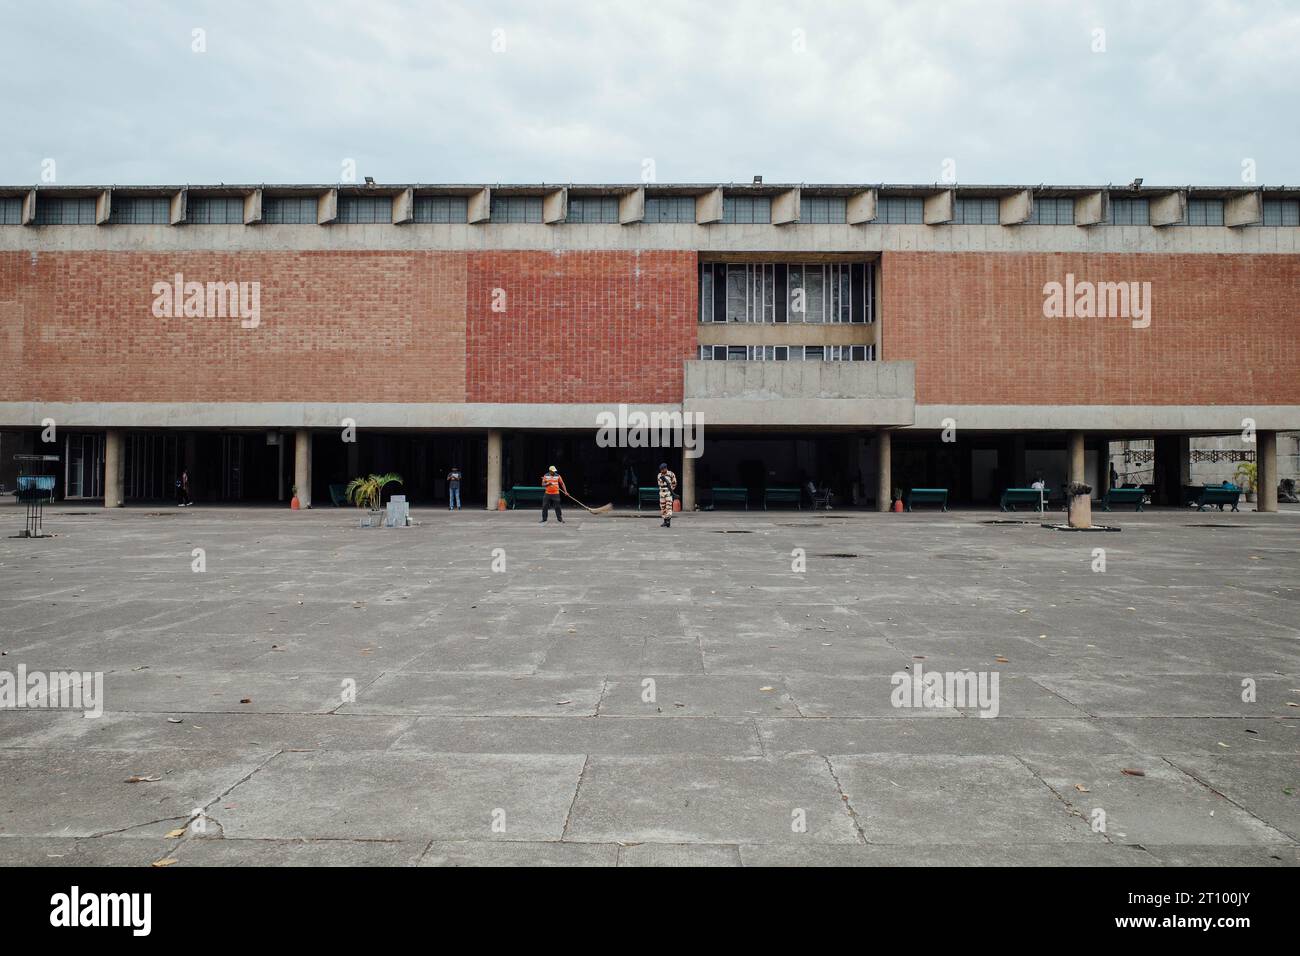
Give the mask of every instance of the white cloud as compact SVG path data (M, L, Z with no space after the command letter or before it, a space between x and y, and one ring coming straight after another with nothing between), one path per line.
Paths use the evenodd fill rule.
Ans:
M1145 3L987 0L941 3L770 0L456 3L388 0L302 5L233 0L178 6L147 0L30 5L10 13L6 23L8 62L0 182L35 182L42 157L55 157L65 183L336 181L343 158L356 158L360 174L397 182L636 181L644 158L655 158L659 181L746 181L757 172L771 181L934 182L946 157L956 159L959 182L1102 183L1142 176L1150 183L1235 183L1243 156L1255 158L1263 183L1300 182L1296 110L1300 11L1285 2L1155 0ZM191 53L191 30L207 31L207 53ZM1090 49L1096 28L1106 30L1106 53ZM505 52L492 52L493 30L504 30Z

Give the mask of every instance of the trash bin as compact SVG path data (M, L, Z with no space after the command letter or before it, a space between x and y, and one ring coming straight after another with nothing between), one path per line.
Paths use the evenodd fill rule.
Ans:
M1072 482L1068 487L1068 521L1069 527L1086 529L1091 527L1091 497L1092 489L1090 485L1076 482Z

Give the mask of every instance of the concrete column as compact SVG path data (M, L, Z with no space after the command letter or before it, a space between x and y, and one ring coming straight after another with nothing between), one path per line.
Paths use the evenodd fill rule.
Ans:
M295 434L295 477L294 482L301 509L311 508L312 455L312 435L309 429L298 429Z
M683 512L689 512L694 510L696 502L695 479L695 466L696 460L683 452L679 488Z
M892 486L892 433L886 430L881 430L876 433L877 449L877 510L881 512L888 512L891 506Z
M502 467L502 434L500 430L489 430L487 437L487 501L486 506L488 510L496 510L502 495L501 471Z
M1257 512L1276 512L1278 508L1277 490L1278 478L1277 435L1276 431L1256 431L1257 449L1256 455L1257 463Z
M1069 469L1069 480L1073 483L1087 483L1087 479L1085 467L1085 448L1084 433L1075 431L1068 433L1067 442Z
M125 445L123 431L116 429L108 429L105 435L105 454L104 465L105 471L103 487L104 495L104 507L109 508L123 507L124 501Z

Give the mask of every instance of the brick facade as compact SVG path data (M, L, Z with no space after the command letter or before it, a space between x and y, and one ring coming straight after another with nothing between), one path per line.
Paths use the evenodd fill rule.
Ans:
M4 399L81 402L332 402L462 402L465 396L464 254L383 252L175 253L80 252L76 253L0 254L0 373ZM188 281L260 281L260 327L243 330L237 318L155 318L153 283L170 282L177 271Z
M927 253L885 252L882 261L883 360L915 360L917 403L1062 405L1075 404L1157 405L1300 404L1300 326L1295 299L1300 286L1300 257L1271 255L1045 254ZM1137 329L1121 318L1043 318L1044 284L1064 281L1068 272L1079 282L1151 282L1152 317L1149 328Z
M0 400L91 402L601 402L669 403L682 400L682 359L695 357L696 257L694 253L379 252L181 253L0 253ZM243 330L237 318L155 318L153 284L171 281L177 271L188 281L260 282L259 328ZM492 312L493 289L503 289L505 312Z
M697 255L684 252L604 251L600 252L483 252L469 255L467 323L467 397L470 402L678 403L683 395L683 361L697 356ZM494 297L505 311L493 311Z

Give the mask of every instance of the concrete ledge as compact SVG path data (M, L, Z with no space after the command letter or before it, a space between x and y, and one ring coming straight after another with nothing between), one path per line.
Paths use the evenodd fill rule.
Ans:
M797 223L800 219L801 203L801 191L799 187L794 187L773 197L771 203L771 224L776 225L781 225Z
M393 196L392 213L392 223L397 224L405 224L414 220L414 193L412 188L408 188Z
M1100 225L1106 223L1109 217L1109 193L1103 190L1076 197L1074 204L1074 221L1076 226L1085 226Z
M1099 432L1174 432L1192 434L1241 433L1243 419L1254 419L1257 429L1283 431L1300 430L1300 405L1168 406L1136 405L1063 405L1047 406L1025 405L939 405L917 404L914 429L942 429L942 419L954 418L959 430L992 431L1038 431L1077 430Z
M174 226L184 222L187 214L187 204L188 190L181 189L172 195L169 206L169 213L170 225Z
M1186 221L1187 205L1187 191L1180 190L1150 199L1149 206L1150 214L1149 218L1151 227L1159 227L1182 224Z
M260 223L262 219L263 197L263 190L259 188L251 191L244 196L243 213L243 221L245 225Z
M469 403L280 403L228 402L190 403L128 403L0 402L0 427L40 427L43 418L52 418L60 428L341 428L344 418L352 418L359 429L491 429L596 429L598 413L618 410L618 404L583 404L577 405ZM628 407L639 411L667 413L682 410L678 404L632 405Z
M337 189L330 189L320 195L317 206L318 214L317 223L322 225L334 222L337 218L338 196Z
M543 222L547 224L563 223L567 219L568 203L568 192L566 188L559 188L543 196Z
M909 399L725 399L694 398L685 400L682 407L685 412L702 415L705 428L716 427L758 427L772 429L791 427L854 427L910 425L913 421L914 403Z
M96 225L103 225L109 221L111 215L112 199L112 189L106 189L99 192L96 198L95 212Z
M1014 225L1028 222L1032 216L1033 204L1033 194L1031 189L1025 189L999 199L999 222L1003 225Z

